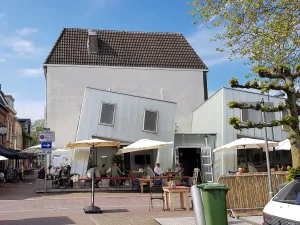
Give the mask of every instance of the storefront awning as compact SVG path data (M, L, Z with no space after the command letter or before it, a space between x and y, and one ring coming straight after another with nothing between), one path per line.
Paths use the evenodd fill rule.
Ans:
M28 157L22 155L20 152L21 151L6 148L0 147L0 155L5 157L9 159L24 159Z

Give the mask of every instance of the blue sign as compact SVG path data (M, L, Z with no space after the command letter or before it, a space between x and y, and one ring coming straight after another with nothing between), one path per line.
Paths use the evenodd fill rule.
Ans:
M41 148L44 149L51 149L52 147L52 142L42 142L41 144Z

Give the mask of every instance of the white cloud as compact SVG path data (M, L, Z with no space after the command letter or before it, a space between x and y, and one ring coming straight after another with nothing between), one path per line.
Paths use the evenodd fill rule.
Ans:
M39 101L25 100L27 101L22 101L20 102L16 101L15 106L15 108L17 112L17 117L22 118L30 118L31 120L35 120L39 119L44 118L44 116L45 102Z
M1 58L0 56L0 63L1 63L8 61L4 58Z
M12 57L9 58L17 58L22 59L24 58L29 59L38 57L42 55L46 52L46 50L37 46L35 44L30 36L38 31L36 28L34 28L25 27L21 29L11 33L7 33L5 29L0 29L0 52L6 50L4 51L8 52ZM7 60L9 57L5 57L1 54L0 53L0 57Z
M28 69L23 69L19 71L20 75L26 77L38 77L42 75L43 73L43 69L41 68L26 68Z
M16 33L20 36L28 36L37 32L38 30L37 28L33 28L25 27L21 29L16 31Z
M225 28L216 28L210 29L205 26L198 26L196 31L194 34L187 38L189 42L193 47L197 53L207 66L214 66L222 64L230 61L227 54L223 53L217 51L216 48L221 47L222 47L222 42L218 41L211 41L212 38L218 33L223 33L224 29Z

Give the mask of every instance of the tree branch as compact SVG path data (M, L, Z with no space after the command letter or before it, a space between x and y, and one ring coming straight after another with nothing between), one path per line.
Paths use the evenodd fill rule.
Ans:
M246 122L241 122L240 118L238 117L233 117L229 119L229 124L233 126L234 128L238 130L256 128L261 129L265 127L275 127L285 125L292 127L296 124L300 122L299 118L298 120L298 115L297 117L286 116L281 120L274 120L268 123L264 122L256 122L249 120Z
M287 85L282 85L276 84L272 82L261 82L263 83L259 84L258 80L250 81L250 80L245 83L245 85L240 85L237 78L232 78L229 82L232 88L236 88L251 89L261 90L263 92L267 92L270 90L276 90L285 91L289 90L289 86Z
M275 112L284 111L288 109L288 107L283 103L278 103L280 104L276 107L269 107L271 106L266 103L266 105L263 105L259 102L258 101L256 105L254 105L241 102L230 101L228 104L228 107L231 109L235 108L242 109L250 109L263 112Z

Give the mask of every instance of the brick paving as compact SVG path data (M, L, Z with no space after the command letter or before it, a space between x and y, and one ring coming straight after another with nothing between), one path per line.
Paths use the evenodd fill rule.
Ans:
M84 214L83 207L90 205L90 193L74 193L52 194L35 194L35 182L34 177L29 177L22 183L9 184L5 187L0 186L0 225L56 225L71 224L94 225L114 225L116 224L133 225L137 224L142 225L159 225L153 218L182 217L193 217L193 211L188 212L177 208L175 212L166 211L162 212L162 202L158 200L154 204L154 209L149 212L149 194L131 193L96 193L95 198L95 205L101 207L104 212L103 214ZM175 206L179 206L179 196L175 198Z

